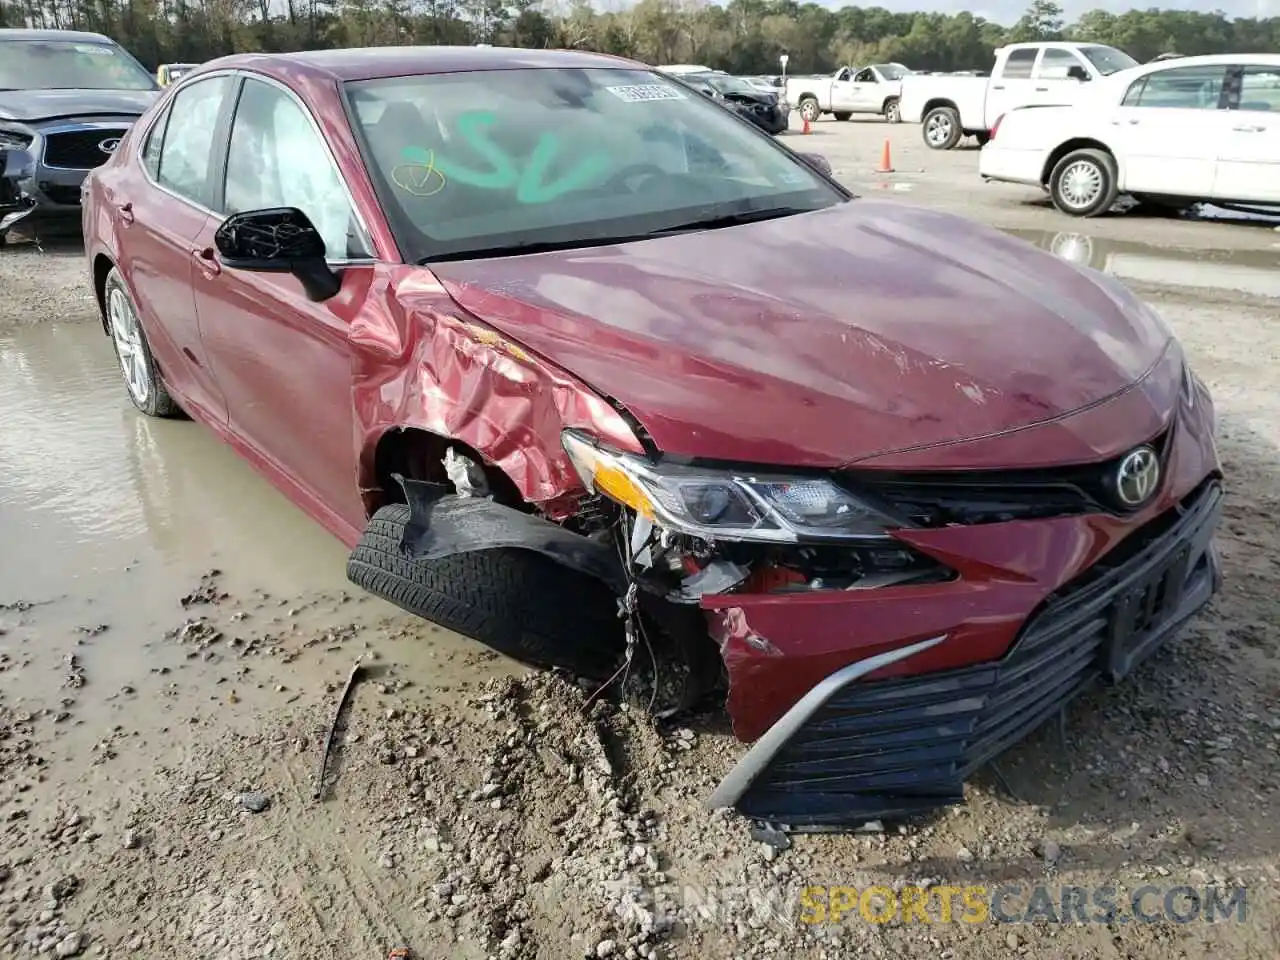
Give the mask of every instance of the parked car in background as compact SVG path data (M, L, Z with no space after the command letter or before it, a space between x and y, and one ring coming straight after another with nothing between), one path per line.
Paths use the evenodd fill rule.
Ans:
M745 79L718 73L708 72L684 74L679 79L755 124L770 134L777 134L787 130L790 106L783 98L783 92L777 88L765 89L750 83Z
M162 64L157 68L156 77L158 84L162 87L167 86L196 69L200 65L195 63L169 63Z
M1014 108L1031 105L1063 104L1072 102L1080 95L1083 85L1138 64L1136 60L1119 50L1105 45L1058 42L1014 43L995 50L995 66L989 77L935 77L913 76L904 79L901 100L901 117L905 122L922 123L922 137L929 149L951 150L968 134L984 144L1001 116Z
M844 67L829 76L787 78L785 89L786 98L807 121L814 122L823 114L833 114L836 120L848 120L854 113L882 115L890 122L898 122L902 79L911 71L900 63L885 63L860 68Z
M986 180L1029 184L1046 188L1059 211L1087 218L1108 212L1122 193L1153 204L1184 208L1200 201L1280 206L1280 56L1272 53L1183 57L1145 65L1117 73L1094 84L1088 97L1073 106L1017 109L1007 112L979 158L979 173Z
M749 76L741 78L756 88L769 92L773 92L777 93L781 96L785 97L785 79L779 76Z
M524 661L564 664L597 684L657 673L661 710L684 708L705 692L723 695L737 737L753 742L707 802L792 826L851 826L962 801L964 778L1050 718L1101 676L1118 681L1179 631L1221 586L1213 540L1223 505L1212 399L1160 317L1124 286L978 223L906 204L857 198L805 159L660 72L616 58L570 51L403 47L237 56L212 62L169 92L89 178L83 218L89 279L133 403L146 415L192 413L352 549L347 573L361 587Z
M104 35L72 31L0 29L0 245L19 222L31 227L77 226L80 218L81 184L87 172L111 157L130 125L157 99L159 87L147 70L122 48Z

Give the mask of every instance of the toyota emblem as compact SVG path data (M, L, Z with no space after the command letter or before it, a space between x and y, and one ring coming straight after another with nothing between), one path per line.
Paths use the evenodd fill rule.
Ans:
M1115 477L1115 488L1118 499L1125 507L1134 508L1146 503L1155 493L1159 485L1161 471L1158 456L1150 446L1142 446L1131 451L1120 461Z
M112 137L102 141L97 145L99 150L105 154L113 154L118 147L121 141L121 137Z

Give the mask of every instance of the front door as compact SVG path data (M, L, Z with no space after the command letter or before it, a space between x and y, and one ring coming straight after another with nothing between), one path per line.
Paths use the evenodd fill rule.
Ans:
M373 273L371 245L356 216L344 181L308 110L292 93L273 83L245 77L232 119L224 185L216 202L226 214L278 207L296 207L307 215L326 240L328 260L340 268L344 283L338 295L320 304L309 301L298 280L290 275L231 270L221 265L213 242L221 217L211 219L200 239L195 291L202 332L219 383L226 395L232 434L252 458L266 464L278 483L292 487L320 521L359 531L365 516L357 485L357 451L348 332L354 306L363 302Z
M210 175L215 133L234 79L224 73L200 80L179 91L165 112L153 124L142 146L142 165L145 175L121 182L111 205L118 224L120 264L134 299L149 344L167 385L190 411L218 424L226 423L226 404L210 369L201 339L192 287L194 242L210 218Z
M1081 93L1084 82L1068 74L1074 68L1092 77L1088 65L1074 50L1066 47L1045 46L1034 68L1031 105L1068 105L1074 103Z
M1184 66L1154 71L1133 81L1111 118L1111 128L1121 168L1121 189L1130 192L1202 198L1212 197L1219 146L1231 118L1228 111L1220 109L1226 66Z
M1280 66L1247 65L1232 75L1240 81L1230 84L1227 112L1229 119L1218 150L1214 194L1218 199L1265 203L1280 203Z

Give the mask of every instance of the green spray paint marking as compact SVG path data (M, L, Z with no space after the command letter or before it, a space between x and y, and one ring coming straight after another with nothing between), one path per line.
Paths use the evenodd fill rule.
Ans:
M549 133L543 134L522 172L518 169L515 161L487 137L486 130L497 122L496 115L486 112L474 112L463 115L458 121L458 132L476 153L488 161L493 169L485 171L467 167L435 154L433 166L449 180L488 190L506 190L515 188L517 201L527 204L545 203L589 183L609 167L609 157L599 152L587 156L573 169L554 181L546 184L544 177L561 149L558 138ZM432 152L420 147L407 147L401 153L407 163L425 165L431 162Z

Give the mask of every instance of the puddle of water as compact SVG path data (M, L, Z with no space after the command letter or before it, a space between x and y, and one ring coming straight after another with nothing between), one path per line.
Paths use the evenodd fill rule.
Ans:
M1082 233L1027 230L1006 231L1053 253L1063 259L1110 274L1124 281L1157 284L1174 287L1237 291L1262 297L1280 297L1280 251L1198 251L1158 248L1136 243L1103 239Z
M351 586L345 579L346 549L202 426L192 421L158 421L141 416L128 401L109 342L95 323L45 323L0 335L0 559L0 604L22 600L38 604L27 612L0 610L0 699L30 711L59 710L62 699L74 700L59 749L88 757L94 741L115 723L165 736L177 712L216 708L219 723L251 722L282 699L278 685L328 700L323 684L343 674L370 643L417 685L442 689L515 668L512 662L476 669L487 658L482 647L407 615ZM224 628L232 609L178 603L211 567L223 570L222 584L244 621L227 630L226 640L202 650L164 636L192 616L209 615ZM358 623L361 632L327 655L325 642L305 649L299 660L241 656L226 644L241 625L245 636L275 635L300 648L305 640L334 627ZM85 667L86 690L64 685L69 652ZM169 685L183 679L186 702L180 708ZM101 624L110 628L93 636L82 629ZM231 688L242 707L227 708ZM115 777L130 768L116 764Z

